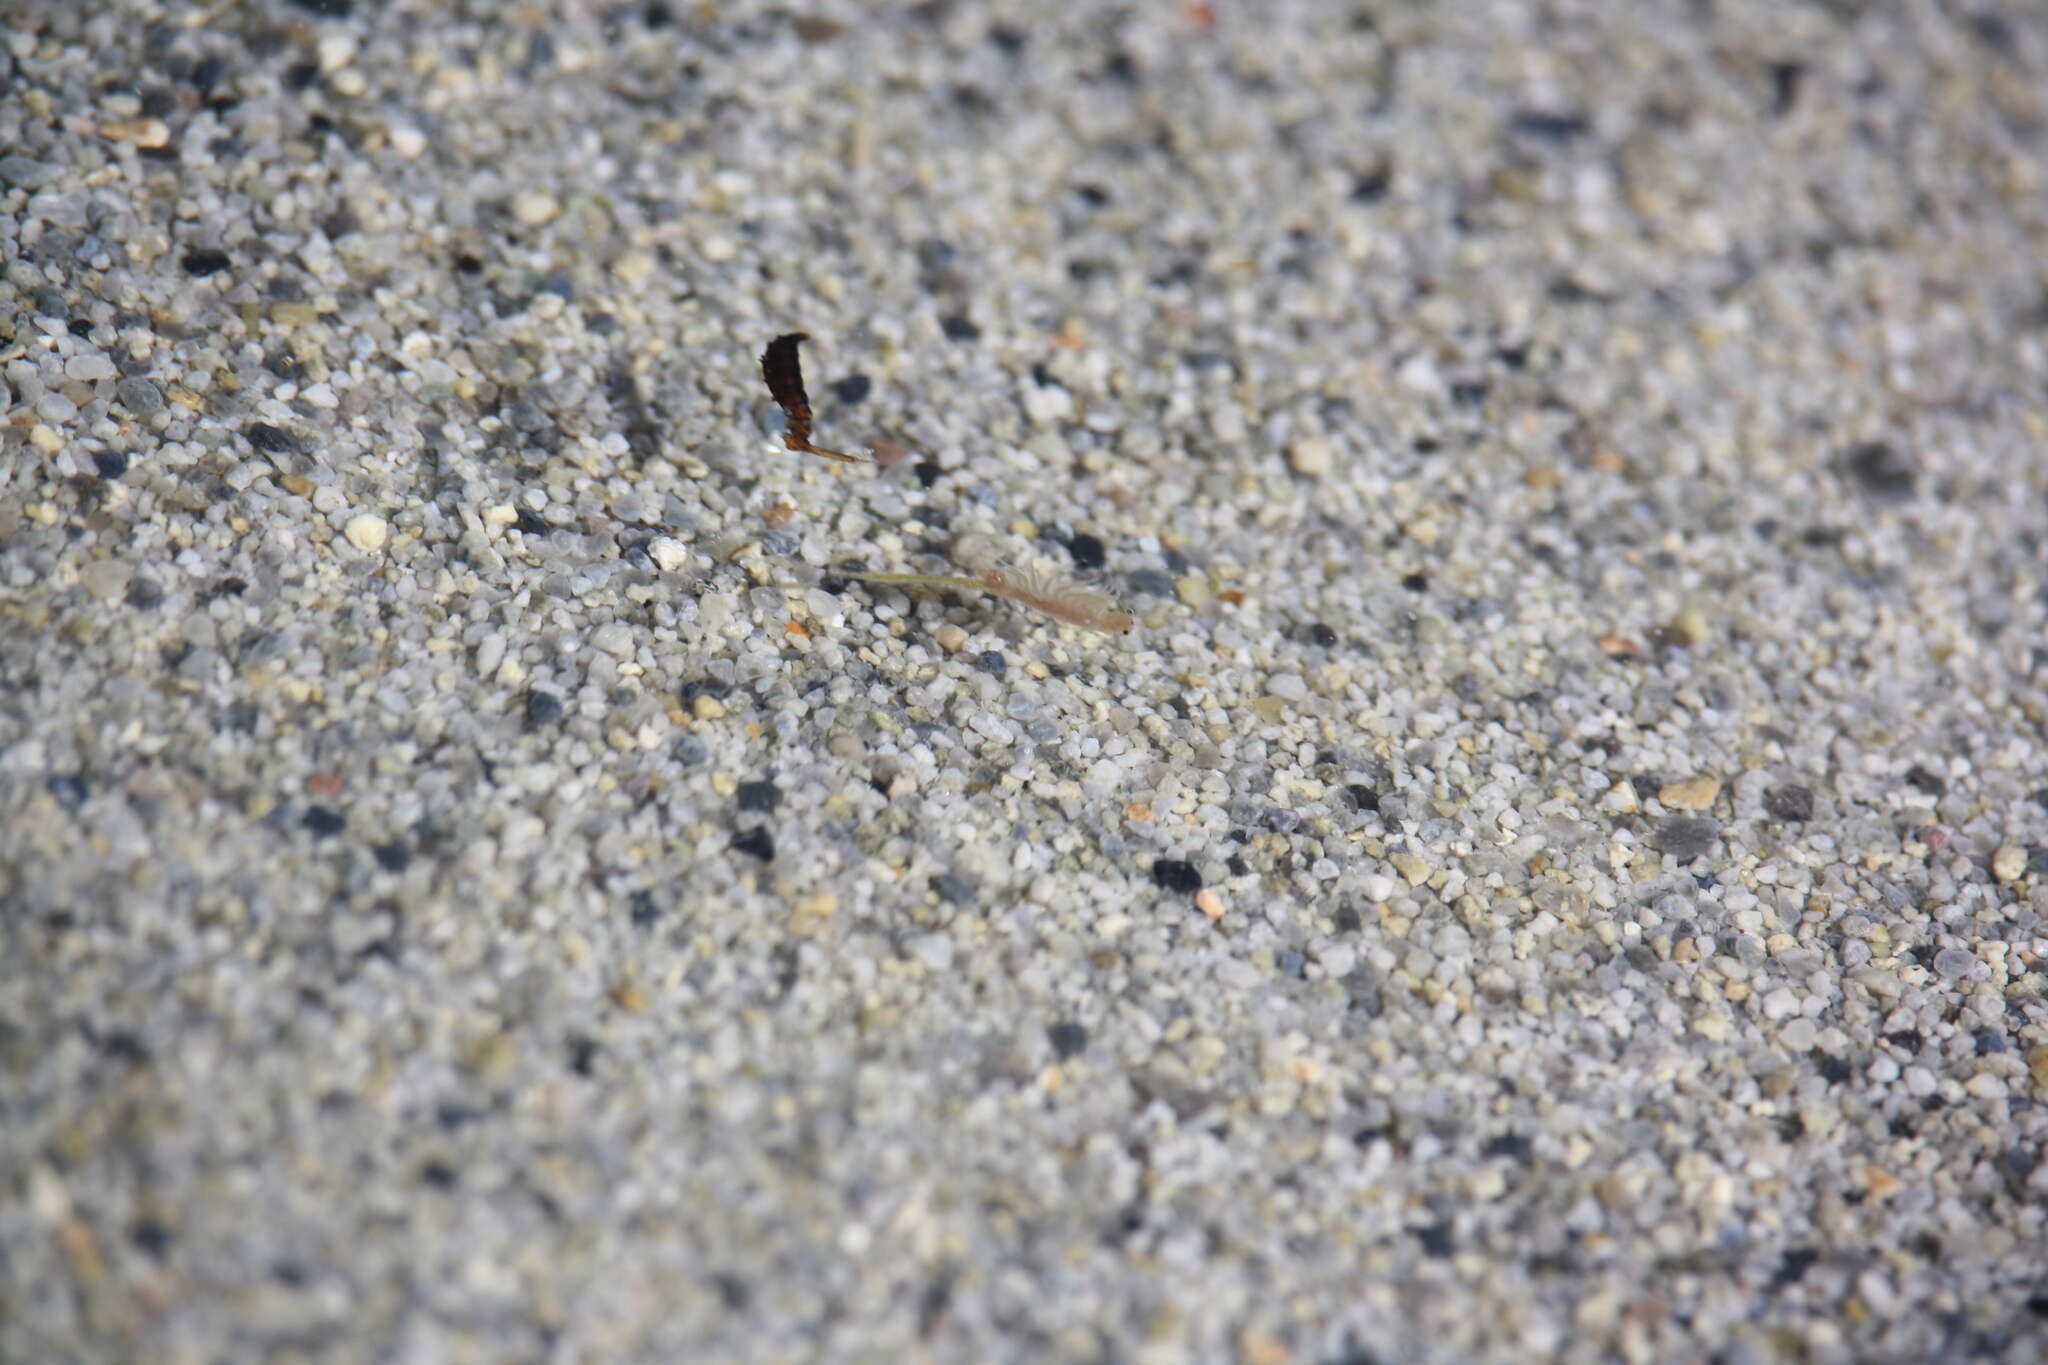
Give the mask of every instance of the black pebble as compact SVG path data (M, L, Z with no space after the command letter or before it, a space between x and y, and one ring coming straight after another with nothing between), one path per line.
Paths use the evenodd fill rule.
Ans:
M1340 907L1333 916L1333 926L1339 933L1354 933L1359 931L1362 926L1361 918L1355 907Z
M1178 859L1157 859L1152 866L1151 875L1155 884L1165 890L1179 894L1189 894L1201 889L1202 882L1200 874L1189 861Z
M131 1230L130 1239L137 1248L153 1258L162 1259L170 1248L171 1236L165 1225L153 1218L145 1218L138 1221Z
M1425 1254L1431 1257L1440 1259L1450 1256L1453 1250L1453 1239L1450 1227L1447 1223L1438 1223L1415 1229L1416 1236Z
M46 780L46 789L66 810L77 811L90 797L90 786L81 775L70 773L51 774Z
M971 342L979 340L982 334L980 329L966 314L952 314L941 320L942 329L947 337L956 341Z
M414 856L411 848L401 841L390 841L374 847L373 854L380 867L387 871L395 874L404 872L410 865Z
M595 1057L600 1047L595 1040L583 1035L575 1035L568 1040L569 1063L571 1069L577 1076L588 1077L593 1073Z
M1796 784L1787 784L1767 789L1763 799L1766 813L1776 820L1793 823L1802 823L1813 819L1816 799L1810 789Z
M554 721L562 715L564 708L562 700L552 693L540 690L532 690L527 693L524 702L524 714L527 727L532 729Z
M1083 1025L1070 1021L1063 1021L1053 1025L1048 1031L1048 1038L1058 1060L1064 1062L1078 1055L1086 1049L1089 1039L1088 1031Z
M278 427L262 422L253 422L244 429L244 435L251 445L259 451L274 454L286 453L295 449L295 443L290 435Z
M129 467L129 458L125 452L102 450L94 452L93 459L96 472L103 480L115 480L125 475Z
M634 926L643 929L649 927L658 921L661 916L660 908L652 892L646 889L641 889L633 892L629 899L629 917Z
M164 590L154 579L139 576L132 580L125 595L126 602L135 608L145 610L155 607L163 600Z
M197 277L204 278L228 269L232 261L225 252L211 249L196 249L187 252L182 259L182 266L187 273Z
M302 820L303 826L317 836L326 837L341 833L346 827L346 817L330 808L316 805L308 808Z
M1410 591L1419 593L1425 591L1429 585L1429 580L1426 574L1419 572L1414 572L1403 577L1401 581L1402 587Z
M1378 794L1369 787L1362 784L1348 784L1345 790L1355 809L1361 811L1378 811L1380 803Z
M948 872L932 876L930 884L935 893L948 904L959 906L971 903L975 893L975 884L965 878Z
M1823 1054L1818 1064L1818 1069L1823 1079L1831 1084L1840 1084L1850 1079L1853 1069L1849 1063L1836 1056Z
M1672 855L1679 863L1687 863L1707 854L1719 837L1719 824L1714 818L1703 816L1672 816L1661 821L1652 829L1649 842L1660 851Z
M868 397L872 388L872 381L864 374L854 374L833 382L831 388L838 401L847 405L856 405Z
M68 320L67 329L75 336L81 338L89 337L94 325L90 319L75 317Z
M940 466L934 462L928 461L921 461L913 466L913 471L923 487L929 488L940 478L943 472Z
M1914 492L1918 471L1913 459L1886 442L1873 441L1855 445L1843 452L1840 461L1843 470L1866 492L1881 499L1895 501L1910 497Z
M1158 597L1172 597L1176 591L1172 578L1164 572L1146 569L1132 572L1126 581L1134 593Z
M735 835L732 844L734 849L766 862L772 860L775 855L774 840L766 827L758 826Z
M1566 142L1581 136L1590 131L1590 123L1584 115L1534 110L1524 110L1513 114L1510 123L1511 130L1517 134L1541 141Z
M738 786L736 797L738 809L744 812L759 813L772 813L778 808L781 794L772 780L760 780L742 783Z
M1506 1158L1519 1161L1528 1158L1533 1150L1533 1144L1527 1136L1511 1132L1499 1135L1489 1140L1482 1149L1483 1155L1490 1158Z
M1088 533L1077 533L1068 543L1067 547L1076 568L1085 571L1100 569L1106 562L1106 548L1100 539Z
M1927 795L1938 797L1944 795L1947 789L1947 783L1943 778L1919 764L1914 764L1904 776L1905 783Z
M1249 874L1250 870L1249 866L1239 854L1232 854L1226 861L1226 869L1232 876L1244 876Z
M1002 653L996 650L983 651L976 656L975 664L981 671L998 678L1003 677L1006 672L1006 660Z
M2008 1051L2007 1039L2001 1029L1987 1028L1977 1034L1974 1041L1975 1050L1978 1055L2000 1054Z
M298 6L313 14L324 18L345 19L351 15L353 8L353 0L294 0Z
M1323 623L1315 622L1309 628L1309 638L1314 645L1324 648L1335 647L1339 638L1334 629Z
M553 527L529 508L519 507L516 514L515 525L523 534L541 536L549 534Z
M457 1174L453 1168L444 1162L437 1160L429 1160L421 1167L421 1180L431 1187L444 1190L453 1187L457 1181Z

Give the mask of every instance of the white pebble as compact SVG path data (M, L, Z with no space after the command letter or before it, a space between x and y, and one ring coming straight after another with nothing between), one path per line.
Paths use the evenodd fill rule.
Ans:
M1289 446L1287 454L1290 465L1296 472L1305 476L1319 478L1330 470L1332 459L1332 449L1328 440L1318 436L1300 438Z
M553 196L539 190L525 190L516 195L512 203L513 216L522 225L528 227L540 227L552 222L561 213L561 206Z
M356 549L366 552L375 552L383 549L388 539L389 525L382 516L366 513L351 518L344 527L344 535Z
M391 126L388 133L391 146L400 156L412 160L422 154L427 145L427 139L419 129L409 124L400 123Z
M625 623L611 622L599 627L590 637L590 645L601 651L619 658L629 657L635 651L636 643L633 631Z
M689 552L684 543L674 537L662 536L654 539L648 546L648 554L663 572L678 572L688 560Z
M1397 888L1393 879L1382 874L1371 874L1365 878L1362 884L1362 891L1368 901L1377 904L1390 900Z
M78 381L91 382L114 377L115 367L105 355L98 353L87 353L72 356L65 362L64 371L67 378Z

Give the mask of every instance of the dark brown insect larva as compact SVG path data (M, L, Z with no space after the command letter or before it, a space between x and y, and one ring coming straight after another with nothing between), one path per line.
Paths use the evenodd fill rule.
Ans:
M761 357L762 374L772 397L785 415L787 425L784 434L785 447L793 451L808 453L843 462L858 463L872 462L862 457L820 447L811 442L812 413L802 379L798 348L808 337L806 333L780 335L770 342Z

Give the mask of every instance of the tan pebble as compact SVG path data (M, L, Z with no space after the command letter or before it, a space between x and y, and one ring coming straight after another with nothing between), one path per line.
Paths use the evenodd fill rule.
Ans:
M1194 896L1194 903L1199 910L1212 920L1220 920L1224 913L1224 908L1219 896L1211 888L1203 888Z
M816 917L825 917L834 914L838 906L836 894L830 890L818 890L806 894L799 898L796 904L796 910L801 914Z
M1198 573L1190 573L1177 580L1175 586L1177 595L1184 604L1192 608L1199 608L1207 604L1212 598L1212 590L1206 575Z
M2030 1049L2026 1056L2030 1078L2036 1091L2048 1095L2048 1043Z
M486 507L481 514L481 520L487 525L512 525L519 519L517 509L509 504L496 504Z
M650 1002L646 991L629 978L614 984L608 995L616 1006L629 1013L638 1013L643 1011Z
M1404 533L1418 544L1427 547L1435 545L1441 536L1441 529L1436 521L1425 516L1403 526Z
M1137 822L1150 822L1154 817L1154 813L1150 805L1144 802L1136 801L1127 804L1125 808L1125 814L1127 818Z
M118 141L124 141L142 149L161 149L170 142L170 130L162 119L140 117L118 120L102 125L100 131L103 136Z
M2027 870L2027 856L2024 849L2016 845L2006 844L1997 849L1992 858L1991 867L1995 877L2002 882L2018 881Z
M1389 856L1388 860L1410 885L1419 885L1428 879L1432 872L1432 868L1425 860L1415 855L1406 853L1397 853Z
M65 442L52 427L38 422L30 428L29 441L45 454L55 454L63 448Z
M957 653L964 647L968 639L967 631L956 625L948 623L939 627L934 634L935 641L948 653Z
M1658 799L1668 810L1697 811L1709 809L1718 795L1722 785L1719 779L1706 776L1696 776L1691 778L1664 784L1659 790Z
M707 694L698 696L692 703L692 711L696 718L703 720L721 719L726 713L725 708L718 699Z
M1319 436L1311 436L1298 439L1289 446L1287 455L1290 466L1298 473L1306 477L1319 478L1328 472L1332 463L1332 447L1328 440Z

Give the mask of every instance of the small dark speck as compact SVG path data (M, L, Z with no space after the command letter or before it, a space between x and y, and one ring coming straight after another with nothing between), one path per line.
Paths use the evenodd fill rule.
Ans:
M346 827L346 816L327 807L315 805L307 809L302 821L303 826L317 837L328 837L341 833Z
M186 272L196 277L205 278L226 270L231 264L231 259L225 252L211 249L198 249L186 252L181 263Z
M1352 907L1346 906L1338 909L1333 916L1333 926L1336 931L1342 933L1356 933L1362 928L1362 921L1358 911Z
M991 26L987 33L988 41L1007 57L1016 58L1023 52L1028 41L1028 35L1018 29L1005 25Z
M1912 458L1887 442L1873 441L1855 445L1842 452L1839 463L1844 472L1867 493L1882 500L1897 501L1910 497L1914 491L1918 474L1917 466Z
M472 254L465 253L457 257L454 263L455 269L460 273L473 275L481 272L484 267L484 261Z
M1446 1223L1438 1223L1415 1229L1415 1234L1425 1254L1433 1258L1441 1259L1450 1256L1453 1250L1453 1239L1450 1226Z
M129 470L129 457L125 452L105 450L93 452L93 461L96 473L102 480L117 480Z
M1483 403L1488 391L1488 384L1483 381L1461 381L1452 383L1449 391L1452 402L1460 406L1476 406Z
M1805 68L1798 62L1784 61L1771 63L1768 70L1772 86L1772 114L1777 117L1783 117L1790 113L1796 105Z
M45 783L46 789L57 802L67 810L76 811L90 798L90 786L82 776L71 773L50 774Z
M650 927L661 918L661 909L652 891L643 888L633 892L629 898L629 918L635 927L644 929Z
M1113 80L1126 84L1135 85L1139 79L1139 72L1133 59L1129 54L1120 52L1111 56L1106 62L1103 68L1103 74Z
M1158 859L1153 863L1151 874L1154 883L1165 890L1179 894L1190 894L1201 889L1202 885L1200 874L1189 861L1178 859Z
M130 1231L130 1239L137 1248L153 1258L162 1259L168 1251L172 1237L164 1224L154 1218L145 1218L138 1221Z
M1425 573L1415 572L1404 576L1401 580L1401 586L1408 591L1419 593L1426 591L1429 585L1429 578Z
M2013 51L2016 35L2011 22L2001 14L1986 10L1971 17L1970 26L1980 41L2000 54L2009 54Z
M421 1178L424 1183L434 1188L444 1190L451 1188L457 1183L457 1174L453 1167L442 1161L430 1160L421 1167Z
M68 320L67 328L74 336L82 338L89 337L94 328L94 324L89 318L75 317Z
M2028 1297L2025 1301L2025 1307L2030 1314L2038 1318L2048 1319L2048 1294L2036 1294Z
M1510 121L1510 129L1516 134L1537 140L1562 143L1576 139L1590 131L1590 122L1584 115L1525 109L1514 114Z
M376 845L373 850L374 857L381 868L390 873L403 873L410 865L414 856L410 847L401 841L392 841Z
M833 392L840 404L855 405L860 403L868 397L872 389L872 380L866 374L855 374L834 381L831 386Z
M1349 192L1349 200L1358 203L1373 203L1383 199L1389 187L1391 178L1391 167L1389 163L1382 162L1363 174L1355 178Z
M572 1035L568 1041L569 1065L574 1074L587 1078L593 1074L595 1057L600 1048L595 1040L583 1035Z
M957 906L969 904L974 899L975 885L967 879L951 873L941 873L932 877L930 884L934 892L946 903Z
M347 19L353 12L353 0L294 0L299 7L319 17L335 19Z
M163 600L164 590L155 580L147 577L136 577L130 584L124 599L129 605L142 610L153 608Z
M947 337L955 341L970 342L978 341L982 335L981 330L966 314L952 314L941 320L942 329Z
M298 93L308 89L319 80L320 68L316 62L307 61L293 64L284 71L283 82L288 89ZM331 122L316 113L310 121L315 132L320 131L322 125L331 126Z
M975 659L975 666L985 673L998 678L1005 676L1007 666L1005 656L999 650L988 650L978 654Z
M538 689L527 692L524 702L525 721L528 729L534 729L558 719L563 714L564 706L561 698L552 693Z
M1335 630L1326 624L1316 621L1309 626L1308 633L1311 643L1322 648L1331 648L1337 645L1339 638Z
M1232 876L1242 876L1249 875L1250 868L1241 855L1233 854L1226 861L1226 869Z
M1068 543L1067 547L1077 570L1090 571L1102 568L1106 562L1106 548L1101 540L1092 534L1078 533Z
M1048 1031L1048 1038L1056 1056L1062 1062L1069 1060L1083 1052L1088 1045L1089 1035L1086 1027L1071 1021L1063 1021L1053 1025Z
M774 859L775 851L773 838L767 827L757 826L735 835L731 845L735 850L766 862Z
M1363 784L1348 784L1345 789L1354 809L1361 811L1378 811L1380 804L1379 795L1371 788Z
M515 526L525 535L544 536L553 531L551 525L530 508L520 507L516 511Z
M921 461L913 466L913 471L922 486L926 488L932 487L942 475L943 471L939 465L930 461Z
M741 783L737 788L736 803L739 810L751 813L772 813L779 807L781 795L773 780L758 780Z

